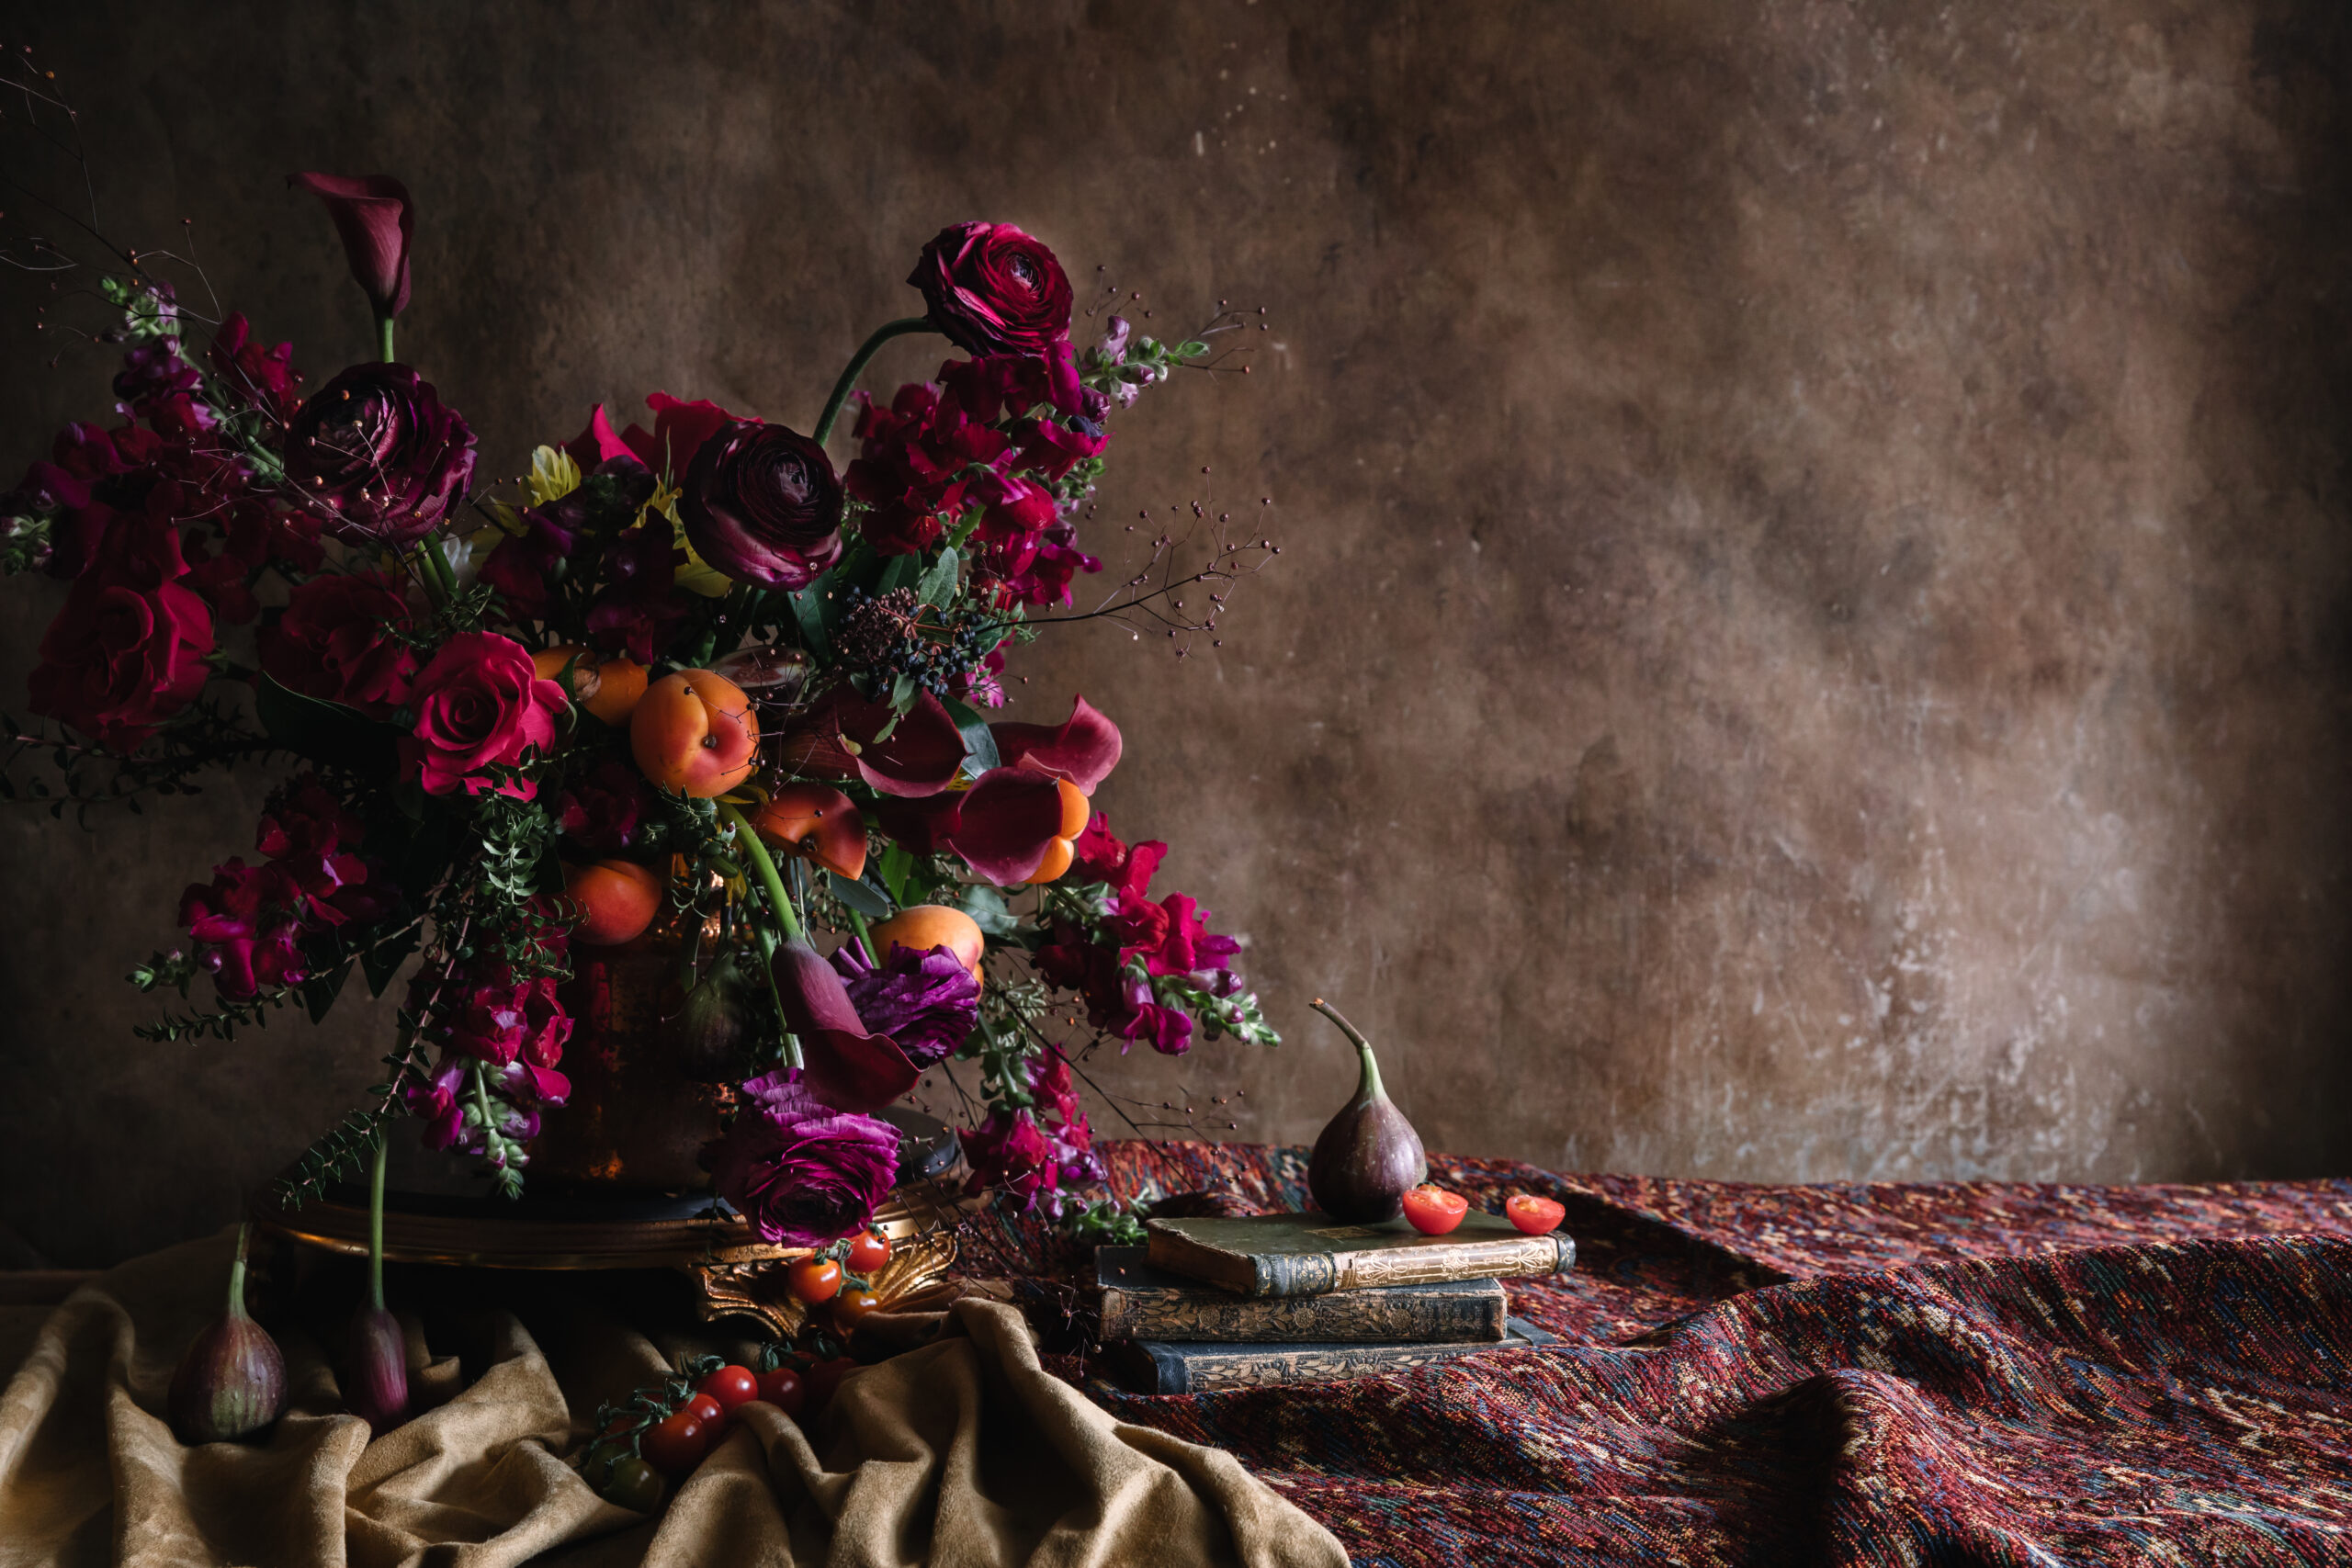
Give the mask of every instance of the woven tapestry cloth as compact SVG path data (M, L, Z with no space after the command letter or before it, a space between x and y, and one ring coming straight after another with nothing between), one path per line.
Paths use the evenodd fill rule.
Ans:
M1569 1276L1509 1282L1512 1312L1560 1336L1561 1343L1338 1382L1155 1398L1113 1393L1074 1355L1064 1364L1117 1419L1224 1449L1332 1530L1360 1568L1431 1564L2075 1564L2352 1563L2352 1181L2111 1187L1983 1183L1778 1186L1549 1173L1528 1166L1433 1156L1430 1178L1487 1204L1521 1190L1561 1201L1579 1257ZM1128 1143L1109 1147L1114 1185L1132 1195L1223 1190L1270 1211L1306 1204L1304 1149ZM1048 1278L1057 1255L1042 1229L1002 1222L991 1241Z

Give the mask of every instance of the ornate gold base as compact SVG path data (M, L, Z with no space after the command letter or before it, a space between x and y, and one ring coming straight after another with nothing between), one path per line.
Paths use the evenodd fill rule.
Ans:
M764 1244L743 1219L709 1216L652 1219L539 1218L483 1209L456 1213L408 1213L388 1207L384 1219L384 1257L394 1262L523 1269L579 1270L660 1268L676 1270L695 1283L698 1314L707 1321L739 1315L757 1319L778 1337L790 1336L806 1321L807 1308L790 1296L784 1281L790 1264L812 1249ZM876 1226L893 1243L891 1258L871 1281L884 1309L909 1311L937 1292L958 1256L954 1226L977 1206L946 1179L928 1179L902 1184L876 1213ZM369 1218L366 1207L318 1199L293 1213L266 1213L255 1218L260 1228L301 1245L346 1255L366 1256Z

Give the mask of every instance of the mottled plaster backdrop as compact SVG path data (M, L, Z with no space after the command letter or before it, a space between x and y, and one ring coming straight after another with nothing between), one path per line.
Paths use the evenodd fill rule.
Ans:
M1218 651L1080 627L1034 649L1017 716L1051 719L1078 688L1125 725L1128 761L1097 799L1122 833L1174 842L1165 875L1250 941L1245 964L1289 1044L1096 1065L1100 1081L1241 1139L1306 1139L1351 1087L1345 1053L1305 1003L1332 997L1384 1045L1389 1087L1434 1146L1563 1166L1758 1179L2191 1179L2341 1170L2346 771L2343 32L2330 6L2262 3L1596 5L1026 4L1012 5L11 7L83 105L110 226L133 243L167 243L187 214L222 296L292 340L314 384L365 349L365 316L320 211L279 183L295 167L400 174L420 202L415 299L401 343L481 431L488 472L658 387L806 424L851 344L914 298L897 282L934 229L970 215L1017 222L1054 243L1082 289L1114 278L1170 330L1231 300L1271 307L1247 379L1185 377L1118 427L1105 516L1193 500L1270 519L1285 553L1240 595ZM0 1217L60 1261L99 1261L215 1224L370 1079L382 1011L188 1049L131 1040L146 1007L118 977L172 931L177 888L250 840L256 778L85 835L6 818ZM106 367L88 354L42 374L21 283L0 315L10 464L102 402ZM13 584L0 682L16 694L55 593ZM928 373L943 346L910 339L885 354L876 385Z

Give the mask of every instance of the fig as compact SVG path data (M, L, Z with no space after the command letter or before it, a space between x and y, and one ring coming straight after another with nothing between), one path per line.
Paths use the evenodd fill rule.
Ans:
M1374 1224L1395 1219L1403 1212L1403 1195L1424 1180L1428 1169L1423 1145L1409 1122L1386 1097L1372 1046L1362 1033L1319 998L1312 1005L1345 1034L1360 1054L1360 1082L1355 1097L1334 1116L1317 1138L1310 1157L1307 1181L1311 1196L1321 1212L1350 1224Z
M382 1225L388 1140L379 1127L375 1146L370 1197L369 1292L368 1303L356 1314L349 1329L340 1379L345 1409L368 1421L373 1436L380 1436L408 1419L409 1403L405 1337L396 1318L386 1309L384 1301Z
M752 982L731 952L722 953L695 986L664 1008L658 1024L658 1044L674 1060L683 1077L697 1082L733 1082L744 1077L745 1052L751 1036Z
M249 1226L241 1224L230 1278L226 1314L198 1333L179 1363L169 1385L166 1402L172 1426L182 1443L191 1445L240 1439L267 1428L280 1415L286 1399L287 1377L282 1354L272 1337L246 1314L244 1292Z

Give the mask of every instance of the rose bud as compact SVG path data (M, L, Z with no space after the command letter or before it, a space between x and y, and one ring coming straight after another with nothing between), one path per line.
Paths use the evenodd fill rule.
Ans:
M271 1337L248 1315L244 1301L248 1227L241 1225L231 1271L226 1314L199 1333L180 1361L168 1387L167 1404L173 1428L183 1443L193 1445L236 1439L267 1427L279 1416L285 1402L287 1377L281 1352Z
M1041 355L1066 339L1071 320L1072 290L1051 249L1012 225L967 222L944 229L925 247L908 283L923 292L933 326L969 353Z
M465 494L475 463L475 436L462 416L441 404L435 389L410 367L397 364L363 364L343 371L306 402L288 428L285 450L288 480L333 536L348 543L406 547L441 525Z
M842 485L823 450L813 441L784 427L754 421L736 421L723 427L700 446L688 471L679 506L687 538L704 561L728 576L768 588L798 591L834 562L841 551Z

